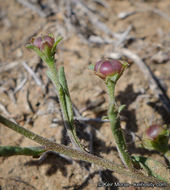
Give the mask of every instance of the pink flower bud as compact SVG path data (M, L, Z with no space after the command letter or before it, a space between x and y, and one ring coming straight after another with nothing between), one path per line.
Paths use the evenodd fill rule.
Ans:
M165 153L168 149L168 144L169 134L170 132L165 125L163 126L156 124L152 124L154 125L150 125L146 130L143 135L142 141L145 148L149 149L150 150L156 150L160 152Z
M54 64L55 58L56 48L58 44L62 39L63 38L59 37L56 39L52 38L54 37L50 35L45 35L40 37L34 38L32 38L31 43L32 44L27 44L27 46L26 47L33 50L34 51L41 57L41 59L49 65Z
M159 125L155 124L150 126L149 126L146 131L146 135L149 136L147 137L153 140L157 138L161 133L164 129Z
M102 60L97 62L94 67L94 70L97 76L98 75L100 78L105 79L106 79L107 76L112 76L118 73L118 74L122 74L121 73L124 68L123 65L120 61L112 59L107 59L109 60Z
M42 42L42 37L39 37L34 39L33 37L32 41L33 45L38 48L40 49Z
M48 45L48 46L52 48L54 43L54 38L53 38L49 36L45 36L43 37L44 43L45 41Z
M41 50L45 50L44 49L46 45L50 50L53 46L54 42L54 38L51 37L47 35L46 36L40 37L33 39L32 40L33 45Z

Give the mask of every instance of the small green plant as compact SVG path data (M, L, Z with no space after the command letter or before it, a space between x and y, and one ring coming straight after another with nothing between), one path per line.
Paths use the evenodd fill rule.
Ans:
M90 66L94 73L100 77L104 82L106 86L109 98L109 105L107 118L109 119L111 128L116 146L120 157L124 165L119 165L115 163L93 155L88 153L84 148L79 139L76 133L76 127L74 123L72 103L63 66L57 69L55 59L56 48L58 44L62 39L60 36L56 39L51 35L46 35L44 36L32 39L31 44L26 45L28 48L36 52L47 65L48 69L47 74L53 83L56 89L60 104L65 127L74 148L55 143L24 128L0 115L0 122L9 128L42 145L42 147L24 147L2 146L0 148L0 156L24 155L39 156L43 153L50 150L63 154L72 158L93 163L103 168L106 168L119 173L124 176L130 176L133 180L135 179L146 182L151 182L156 184L165 182L167 186L170 181L170 174L169 169L157 162L151 159L139 156L131 156L128 152L126 143L120 123L120 113L125 107L125 105L117 106L115 98L115 87L119 78L120 78L124 71L128 67L128 63L120 60L107 59L99 61L95 64ZM169 156L168 145L169 132L167 128L162 128L157 125L152 125L146 132L146 136L144 136L143 145L146 149L159 151L167 157ZM165 170L166 175L164 176L160 174L152 167L153 163L159 166L160 170ZM137 170L136 164L139 166Z
M118 60L108 59L109 60L104 60L98 61L95 65L91 66L91 68L99 77L103 79L106 85L108 93L109 99L108 118L110 120L110 124L113 135L119 155L121 159L125 166L131 170L133 170L133 163L131 158L128 152L125 140L120 124L120 118L119 114L123 107L122 106L118 107L117 106L115 98L115 87L118 80L128 65L126 62L122 62Z
M143 144L143 145L146 149L151 150L155 150L161 153L162 154L170 161L170 153L168 145L169 135L170 131L168 130L166 125L162 126L157 124L153 124L148 127L143 135L143 140L142 138Z

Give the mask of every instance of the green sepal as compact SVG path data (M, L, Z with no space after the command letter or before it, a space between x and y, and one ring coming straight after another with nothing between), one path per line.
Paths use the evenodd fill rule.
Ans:
M168 151L168 147L169 135L170 131L167 129L166 128L168 127L164 126L164 128L158 136L158 137L154 139L150 139L147 135L144 135L142 142L142 143L144 147L145 148L149 150L154 150L158 151L162 153L166 153L164 152Z
M43 51L42 51L38 48L31 44L27 44L26 47L26 48L31 49L37 53L38 55L38 57L39 55L41 59L45 62L47 62L48 58L49 59Z
M121 113L124 109L126 106L124 103L123 105L119 106L118 111L118 113Z
M54 57L54 54L52 54L51 49L48 44L45 44L43 50L41 51L45 54L43 55L46 55L46 58L49 59Z
M51 33L49 33L48 36L52 38L54 38L54 35Z
M63 38L60 36L58 38L57 36L55 43L54 42L53 46L51 50L51 54L54 55L56 52L56 48L59 43Z
M129 63L125 61L121 61L121 63L124 67L125 70L129 65Z
M142 143L145 148L149 150L154 150L164 153L168 150L168 140L169 140L167 136L161 135L156 139L154 140L149 139L145 138L147 139L144 138Z
M42 59L45 59L46 56L45 55L41 50L40 52L40 49L31 44L27 44L26 47L26 48L31 49L37 53Z
M89 69L93 71L94 71L94 69L95 65L93 64L92 64L88 66Z
M105 80L106 84L107 84L109 80L113 82L114 83L116 83L120 76L120 74L116 73L112 76L107 76Z

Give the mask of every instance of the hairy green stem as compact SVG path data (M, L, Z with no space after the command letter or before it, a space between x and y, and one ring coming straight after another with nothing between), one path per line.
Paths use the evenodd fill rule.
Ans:
M124 176L126 176L130 177L134 179L140 180L144 182L161 183L162 183L162 181L150 176L146 176L141 173L140 172L135 170L133 171L127 169L122 166L116 164L112 162L93 155L88 153L82 152L68 147L63 145L58 144L49 140L34 133L26 129L7 119L0 115L0 123L4 124L4 125L13 130L36 142L46 147L44 148L47 150L55 151L61 154L71 157L71 158L89 162L97 165L104 168L111 170Z
M75 147L80 150L84 151L83 147L80 142L76 134L76 128L74 125L73 115L72 104L68 88L66 79L65 76L64 69L62 66L59 70L59 72L58 74L54 63L50 63L49 65L48 63L49 68L48 75L51 80L53 83L57 91L61 108L62 114L63 119L65 127L66 127L67 133L74 147Z
M39 156L44 152L46 151L45 148L41 147L26 147L10 146L0 146L0 156L11 156L18 155L33 156Z
M124 136L123 132L120 125L120 119L119 114L116 108L115 95L114 96L115 88L115 84L113 81L109 80L106 83L107 88L109 97L109 102L108 117L110 121L111 128L115 142L120 157L125 166L129 168L131 170L133 170L133 165L132 160L128 152Z
M67 131L67 133L73 145L73 146L82 151L86 151L85 150L81 144L79 139L77 136L76 132L76 128L74 124L73 115L72 104L68 89L67 82L65 76L64 69L62 66L59 70L59 72L57 71L55 63L55 58L56 48L58 44L62 39L63 38L59 36L55 41L52 47L50 46L48 42L44 48L40 48L32 42L32 43L27 45L27 48L34 50L48 66L49 70L48 69L47 74L53 83L56 89L59 100L65 127ZM50 37L54 40L53 36L48 36ZM43 39L42 37L41 40Z
M60 67L59 70L59 80L60 84L62 87L62 93L61 98L65 104L65 110L67 111L67 115L68 119L67 117L69 124L70 129L71 127L71 132L76 145L77 145L76 147L80 150L84 151L84 149L80 142L79 138L77 136L76 131L76 127L74 123L74 117L73 112L72 103L68 87L66 78L65 76L64 67Z

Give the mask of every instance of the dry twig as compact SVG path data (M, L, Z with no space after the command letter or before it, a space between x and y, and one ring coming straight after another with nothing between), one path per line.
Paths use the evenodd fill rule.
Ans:
M15 94L22 89L25 84L26 84L27 80L27 78L24 78L16 88L15 87L14 94Z
M138 66L143 73L144 74L144 78L145 76L149 82L149 85L152 91L153 91L157 98L159 98L163 104L164 108L166 109L169 114L170 112L170 101L168 97L162 87L160 83L151 70L146 64L138 55L127 49L123 48L121 49L117 49L118 52L134 61Z
M22 62L22 64L24 67L33 78L38 86L40 86L43 90L45 88L44 85L40 79L30 67L24 62Z
M35 3L35 5L30 2L26 0L17 0L18 2L19 3L28 8L37 13L39 16L44 18L48 16L49 15L42 10L40 9L42 8L38 7Z
M4 65L0 67L0 73L8 71L12 69L20 64L20 62L16 61L13 62L4 64L2 64Z
M11 117L11 115L8 111L6 107L1 103L0 104L0 111L3 111L1 112L5 114L4 115L8 116L6 117Z
M141 11L141 9L129 12L121 12L118 14L118 18L120 19L124 19L128 17L129 16L139 13L147 12L149 11L154 13L155 14L156 14L165 19L169 22L170 22L170 18L169 15L168 15L160 10L156 8L150 7L145 8L147 9L142 9Z

